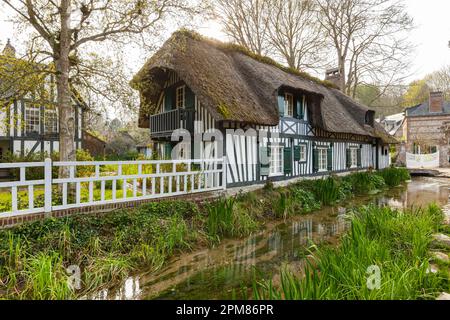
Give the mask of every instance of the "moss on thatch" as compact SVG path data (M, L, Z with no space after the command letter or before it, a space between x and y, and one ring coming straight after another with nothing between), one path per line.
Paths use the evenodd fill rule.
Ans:
M340 89L335 84L331 82L326 80L322 80L309 74L309 73L300 71L296 69L285 66L277 62L271 58L267 56L260 55L240 45L234 43L230 43L220 42L214 39L209 38L202 35L194 31L184 28L179 30L174 33L175 39L179 37L176 36L187 37L195 40L202 41L206 41L215 46L223 50L227 50L241 53L255 60L278 68L283 71L288 73L294 75L301 77L305 79L313 81L318 84L323 85L329 88Z

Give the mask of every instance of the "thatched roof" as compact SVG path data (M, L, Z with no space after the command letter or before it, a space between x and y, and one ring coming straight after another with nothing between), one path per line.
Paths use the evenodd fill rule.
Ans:
M311 77L306 74L283 67L268 58L258 56L248 52L239 47L210 39L206 39L192 32L181 31L174 33L171 37L154 56L150 58L136 75L131 83L134 88L140 91L141 99L139 126L149 128L149 115L156 113L157 104L167 78L167 70L174 70L197 96L199 100L210 112L217 121L227 120L261 125L276 126L279 122L277 95L280 88L285 87L307 94L312 102L309 106L312 116L313 125L330 132L349 133L382 138L376 131L385 130L381 127L376 129L365 126L365 115L369 109L361 105L334 88L332 84Z

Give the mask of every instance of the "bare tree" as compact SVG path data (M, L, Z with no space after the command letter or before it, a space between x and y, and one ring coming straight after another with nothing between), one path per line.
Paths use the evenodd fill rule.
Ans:
M425 77L425 81L426 81L431 90L438 91L442 91L444 94L446 100L450 100L450 66L445 66L440 69L441 70L436 71Z
M60 0L56 1L36 0L2 0L4 4L8 6L14 10L22 23L36 32L38 37L44 40L46 46L40 53L49 55L54 62L57 91L57 104L59 112L60 133L60 160L65 161L75 160L76 153L74 140L75 132L75 117L71 102L71 75L78 60L77 54L89 44L104 42L108 40L117 41L129 41L132 36L140 37L145 33L157 33L164 18L169 15L181 12L196 13L198 8L196 2L185 0L156 0L152 1L134 0L127 1L115 0ZM68 168L61 167L60 175L64 177L68 176Z
M260 55L266 55L269 50L268 32L269 26L268 21L270 14L271 0L216 0L215 14L221 23L226 34L236 43Z
M284 59L289 67L298 70L315 68L322 64L325 43L325 38L320 23L318 23L314 10L316 5L313 0L272 0L272 13L269 17L269 26L268 30L269 40L274 49L274 51Z
M403 2L396 0L316 0L318 7L318 18L323 28L336 53L339 70L341 74L340 89L349 95L354 96L358 85L362 83L376 83L382 85L393 83L404 77L404 71L409 63L408 56L412 48L407 39L407 35L414 25L411 18L406 12Z

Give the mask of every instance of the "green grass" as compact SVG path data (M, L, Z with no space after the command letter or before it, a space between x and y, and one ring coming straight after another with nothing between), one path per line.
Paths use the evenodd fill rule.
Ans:
M313 212L320 207L352 196L352 182L359 179L345 179L334 177L326 180L305 181L282 188L269 187L253 192L238 195L234 198L217 200L200 206L193 202L177 201L152 202L131 210L121 210L107 214L91 215L76 215L59 219L49 219L21 225L8 230L0 230L0 297L12 299L24 298L35 299L60 299L75 298L115 283L133 272L140 270L156 270L162 267L167 259L177 253L208 245L213 245L228 237L245 237L258 230L264 221ZM67 286L67 274L64 269L72 265L77 265L81 268L82 280L82 290L74 291ZM329 195L323 196L320 192L329 188Z
M371 206L361 208L355 211L351 223L351 231L344 236L338 248L327 247L319 249L313 253L315 259L307 264L303 271L302 276L292 274L286 270L281 270L281 286L275 288L270 282L254 283L254 298L259 299L315 300L326 299L341 300L432 299L439 293L449 289L448 275L444 276L427 273L429 256L428 252L431 242L431 236L438 228L442 220L442 212L436 205L432 205L426 209L412 209L404 212L392 209L387 207L383 208ZM379 289L370 290L367 284L369 275L367 271L369 266L376 266L380 268L381 274L381 280Z

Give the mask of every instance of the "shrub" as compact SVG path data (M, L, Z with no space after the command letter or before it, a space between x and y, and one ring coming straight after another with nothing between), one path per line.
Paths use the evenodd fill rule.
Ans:
M380 171L378 173L384 180L387 185L391 187L393 187L397 186L403 182L404 182L411 179L409 172L406 168L400 168L390 167L392 168L387 168Z
M315 210L319 210L321 206L319 201L317 200L312 192L302 189L298 187L294 187L293 191L292 191L291 195L293 199L294 203L296 203L301 211L301 213L309 213Z
M340 200L342 195L340 187L338 182L334 178L331 177L315 181L313 187L314 194L316 199L320 200L321 203L325 205L331 205L335 203Z

